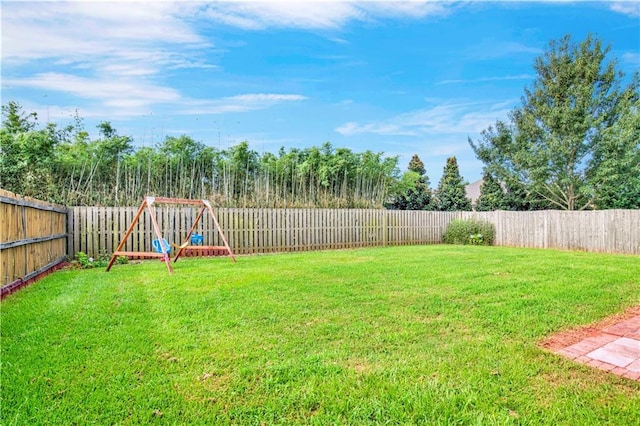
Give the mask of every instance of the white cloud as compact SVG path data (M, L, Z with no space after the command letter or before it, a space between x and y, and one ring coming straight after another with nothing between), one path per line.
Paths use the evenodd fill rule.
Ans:
M522 74L518 75L499 76L491 77L482 77L471 79L459 79L443 80L436 83L436 85L451 84L473 83L484 82L497 81L520 80L530 80L536 78L532 75L528 74Z
M429 157L449 157L457 155L461 153L467 153L469 149L469 146L466 139L461 143L459 138L454 140L449 140L445 143L434 145L436 144L428 144L427 140L424 145L428 145L426 152Z
M359 1L355 2L341 1L316 1L312 2L274 1L263 1L259 2L218 2L207 5L204 15L210 19L228 25L250 30L260 30L272 27L289 28L299 28L315 30L325 30L338 29L350 21L372 21L379 18L418 19L430 15L445 13L446 9L443 2L425 1L410 1L398 2L376 1Z
M349 136L361 134L376 134L383 135L406 136L414 136L417 134L415 130L411 130L406 127L409 127L389 122L376 122L364 124L359 124L355 122L348 122L335 129L335 131L345 136Z
M469 47L466 51L465 55L472 59L481 60L485 60L498 58L506 56L511 56L515 54L530 54L537 55L541 54L543 50L539 47L529 46L519 42L492 40L494 39L485 39L478 43Z
M610 8L612 11L628 15L631 17L640 17L640 3L635 0L630 1L618 1L610 3Z
M147 80L99 78L85 78L70 74L54 73L43 73L31 77L7 80L3 83L12 86L34 88L50 91L61 91L89 101L89 105L81 109L84 117L106 116L137 116L149 114L154 106L162 106L171 105L174 114L217 114L227 112L241 112L266 108L279 103L306 100L305 96L297 94L257 93L239 95L208 100L185 98L176 90L151 83ZM50 111L55 111L56 117L59 111L64 111L69 108L51 106Z
M348 40L338 37L329 37L328 40L333 42L337 44L341 44L345 45L347 44L351 44Z
M125 77L150 76L155 74L159 71L157 69L151 66L143 66L124 63L118 64L105 64L98 69L100 73L112 75L117 75Z
M297 94L254 93L252 94L245 94L209 100L185 100L180 107L174 112L178 114L195 115L216 114L231 112L243 112L247 111L267 108L276 104L285 102L300 101L307 99L305 96Z
M187 18L193 17L202 6L183 2L152 2L148 3L114 2L66 2L46 3L23 2L3 4L2 25L3 87L23 87L63 93L78 99L79 110L85 117L104 116L124 117L145 115L157 108L171 106L177 114L237 111L245 111L263 108L279 103L306 99L301 94L248 94L210 100L200 100L187 97L168 84L167 71L186 68L214 68L218 66L203 61L203 51L213 47L194 30ZM65 115L69 107L49 105L47 115ZM41 62L52 71L30 74L30 70L42 68Z
M447 13L446 3L441 1L370 1L372 2L361 3L361 7L368 11L371 15L387 18L391 17L396 18L412 18L417 19L432 15L441 15Z
M199 49L212 47L192 27L184 17L193 13L195 7L187 3L164 2L94 2L69 1L65 2L11 2L2 4L2 56L4 84L62 92L80 99L90 99L108 108L118 107L116 114L128 113L134 115L145 113L155 104L177 101L182 97L176 90L163 84L162 79L168 70L183 68L207 68L216 66L202 61ZM51 72L28 75L34 70L48 68Z
M290 101L304 100L306 97L301 95L281 94L265 94L261 93L259 94L249 94L237 95L232 97L224 98L225 99L236 101L244 103L267 102Z
M6 80L6 85L36 88L51 91L62 91L86 99L103 99L108 104L119 99L138 100L142 103L154 103L175 101L180 99L178 92L173 89L159 86L149 83L143 84L138 80L131 81L123 80L86 78L69 74L51 72L20 79L12 79Z
M627 52L623 54L622 54L621 58L623 62L627 63L636 67L640 67L640 53L636 52Z
M328 5L322 2L220 2L207 5L204 15L212 20L249 30L256 30L271 27L305 28L314 29L335 29L345 24L350 19L364 19L365 13L353 3L335 2Z
M204 40L194 32L181 16L184 6L167 2L121 3L93 2L57 2L53 3L21 2L3 3L2 24L3 47L2 52L3 60L17 61L33 59L64 57L68 60L82 61L103 56L126 56L129 51L159 53L161 44L177 45L194 44L203 44Z
M423 136L435 134L458 134L465 135L478 133L495 123L496 120L506 118L511 109L508 103L504 102L488 104L489 103L442 103L430 108L421 109L397 115L382 121L365 123L347 122L334 130L345 136L350 136L362 134L371 134L405 136Z

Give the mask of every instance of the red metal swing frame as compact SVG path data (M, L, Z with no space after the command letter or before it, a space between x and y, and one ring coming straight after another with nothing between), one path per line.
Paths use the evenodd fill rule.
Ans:
M164 244L160 243L161 253L151 252L135 252L121 251L132 232L136 224L146 209L149 213L152 224L153 230L158 240L162 242L163 237L156 219L156 213L154 208L154 204L171 204L192 205L202 206L183 242L179 247L174 259L174 264L186 250L192 248L203 250L220 250L227 251L233 262L236 262L235 257L218 222L210 204L207 200L201 200L147 196L143 201L118 246L114 252L106 269L107 273L110 270L118 256L124 256L131 257L138 256L160 258L166 263L169 273L173 273L169 255L166 250ZM205 211L208 211L213 219L216 228L225 246L188 246L190 238Z

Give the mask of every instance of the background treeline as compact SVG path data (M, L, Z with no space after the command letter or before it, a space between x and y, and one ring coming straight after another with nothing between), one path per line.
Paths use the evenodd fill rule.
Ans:
M277 154L269 153L259 154L243 142L224 150L213 148L184 135L179 137L168 136L155 146L134 148L132 138L119 135L109 122L99 123L99 138L92 140L79 119L73 124L61 129L50 123L39 129L36 113L25 113L17 103L9 102L3 109L0 186L17 193L68 205L92 205L115 206L137 205L146 194L185 198L206 198L221 206L248 207L382 207L398 179L397 157L389 157L369 151L357 153L345 148L334 148L327 142L320 147L281 149Z

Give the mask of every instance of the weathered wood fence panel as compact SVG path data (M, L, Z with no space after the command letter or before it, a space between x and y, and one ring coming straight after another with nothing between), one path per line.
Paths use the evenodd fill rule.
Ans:
M215 213L232 249L238 254L246 254L333 249L373 246L441 243L446 226L455 218L476 218L492 222L496 228L496 245L520 247L553 248L617 253L640 254L640 210L614 210L575 212L553 211L517 212L500 211L492 212L443 212L348 209L276 209L214 208ZM81 250L93 257L112 252L135 214L137 208L73 207L70 216L70 256ZM158 222L164 236L168 241L180 244L194 220L198 209L187 207L157 205L156 209ZM125 251L152 251L153 234L150 219L146 211L125 246ZM205 245L222 245L209 215L204 215L196 231L204 236Z
M8 191L0 190L0 283L2 287L2 295L7 294L40 274L44 273L64 261L67 254L67 218L68 208L28 198L21 197Z
M278 209L214 208L217 219L230 245L236 254L248 254L333 249L386 245L429 244L441 242L446 225L455 217L457 213L350 209ZM135 215L136 208L94 207L73 207L70 216L70 256L81 251L93 257L111 253ZM169 242L180 244L196 217L198 209L186 207L156 205L158 223L165 237ZM126 243L123 251L152 251L153 234L149 215L146 210ZM215 229L212 218L205 214L195 231L203 235L205 245L223 245Z
M498 211L492 212L457 212L458 218L475 218L485 220L494 224L496 229L495 244L502 246L546 248L629 254L640 254L640 210L619 210L580 211L557 211L553 210L525 212Z

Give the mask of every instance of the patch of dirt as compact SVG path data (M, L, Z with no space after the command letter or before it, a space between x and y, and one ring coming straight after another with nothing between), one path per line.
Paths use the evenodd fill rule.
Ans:
M231 375L217 372L211 373L205 373L197 378L198 380L203 383L204 388L209 392L222 390L227 388L231 382L233 378Z
M370 366L366 363L362 363L356 362L354 366L353 367L356 373L360 373L359 374L367 372L370 368Z
M552 335L540 342L540 346L549 350L555 351L577 343L584 339L602 334L604 329L635 316L640 315L640 304L629 308L622 312L605 318L591 324L571 329Z
M343 363L341 365L346 368L351 370L358 374L365 374L371 372L373 365L365 360L352 359L348 359Z

